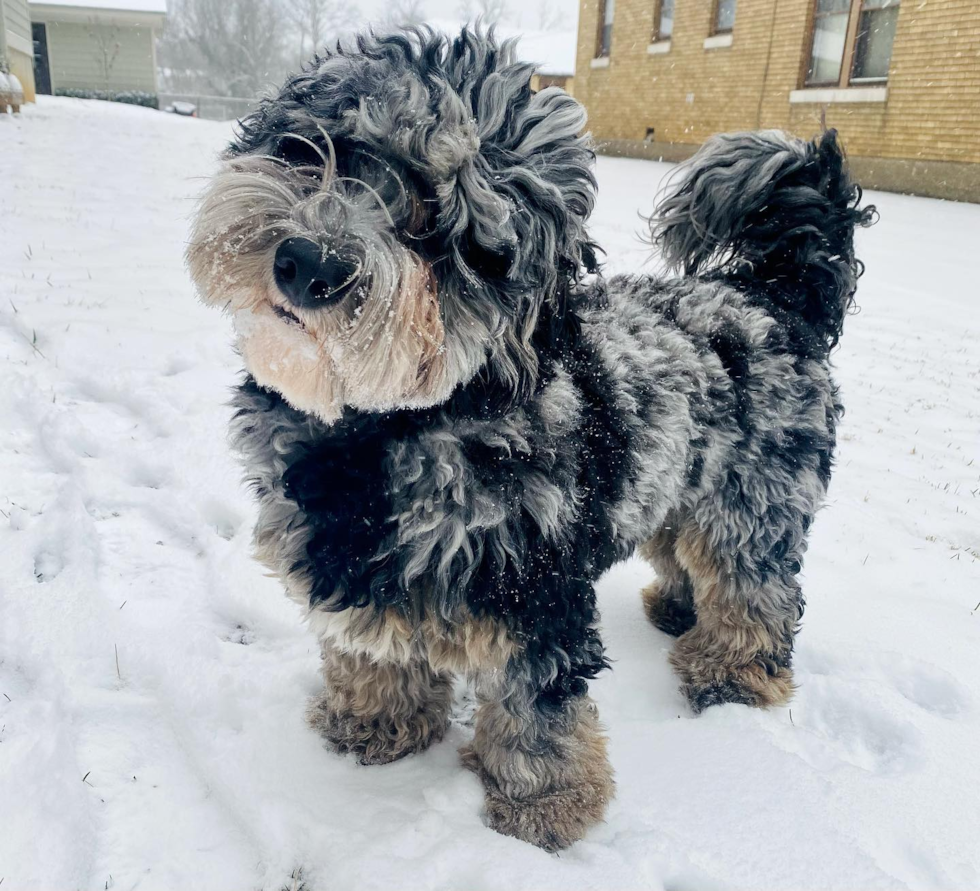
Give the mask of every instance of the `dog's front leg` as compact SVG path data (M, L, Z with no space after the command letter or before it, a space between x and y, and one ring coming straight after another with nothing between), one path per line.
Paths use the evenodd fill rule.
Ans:
M362 764L384 764L423 750L443 737L448 724L452 696L451 675L435 670L420 656L398 661L373 658L365 653L344 651L329 641L322 643L324 690L312 700L308 710L309 722L337 752L356 754Z
M571 696L557 703L534 683L527 662L518 655L503 671L485 672L477 680L478 707L475 739L460 752L464 765L479 775L485 788L487 815L490 828L554 852L563 849L582 838L590 826L602 820L615 788L595 703L586 695Z

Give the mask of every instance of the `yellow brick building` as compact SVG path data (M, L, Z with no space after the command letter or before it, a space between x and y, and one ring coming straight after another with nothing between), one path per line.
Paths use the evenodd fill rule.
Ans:
M777 127L807 138L820 130L822 121L840 131L858 177L866 186L980 202L980 0L581 0L574 93L588 107L592 132L605 152L672 160L686 157L707 137L718 131Z

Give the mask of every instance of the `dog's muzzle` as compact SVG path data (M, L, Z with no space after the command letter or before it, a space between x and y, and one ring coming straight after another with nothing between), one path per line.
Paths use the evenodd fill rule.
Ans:
M340 302L359 281L360 266L356 261L325 250L318 244L306 238L294 237L286 240L277 249L274 261L274 276L277 287L293 306L304 309L324 308Z

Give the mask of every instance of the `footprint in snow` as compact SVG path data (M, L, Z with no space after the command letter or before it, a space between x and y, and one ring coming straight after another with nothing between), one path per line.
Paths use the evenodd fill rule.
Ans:
M847 765L872 773L890 775L905 773L921 760L921 730L902 713L907 710L896 704L892 691L866 685L856 685L843 678L813 676L804 680L792 706L792 727L782 728L775 741L785 750L794 753L818 770L830 770Z
M792 708L795 731L779 741L787 750L794 751L814 766L831 767L835 761L878 774L904 773L922 759L923 713L943 719L955 719L970 708L971 696L967 688L953 675L934 664L888 651L841 657L831 651L801 651L798 665L801 688Z
M129 417L141 432L141 436L153 439L165 439L171 436L169 425L164 421L161 406L166 404L157 398L151 387L143 386L141 390L137 383L108 382L103 379L83 378L77 379L74 383L77 399L96 406L100 405Z
M256 633L243 624L237 624L234 628L221 635L221 639L231 643L247 646L253 643L256 639Z
M216 533L220 537L226 540L230 540L234 538L244 521L243 517L237 509L217 500L210 499L201 504L201 513L204 520Z
M147 488L156 490L164 488L170 483L172 476L170 468L160 464L153 464L137 459L133 459L125 471L125 476L130 485L140 488Z
M34 562L34 574L36 581L40 584L48 582L55 578L60 574L64 567L64 562L61 556L49 550L42 550L36 554Z
M957 717L968 709L969 693L965 685L943 669L925 662L908 659L906 665L893 676L894 688L907 700L925 711L947 718Z
M176 376L190 370L195 367L195 361L190 357L184 354L174 354L169 357L162 371L163 377L171 377Z
M952 674L937 665L902 654L887 651L856 658L851 656L846 660L826 651L809 650L796 662L802 676L811 675L821 678L835 677L842 680L850 678L891 690L903 699L928 712L947 718L953 718L968 710L971 699L969 689Z

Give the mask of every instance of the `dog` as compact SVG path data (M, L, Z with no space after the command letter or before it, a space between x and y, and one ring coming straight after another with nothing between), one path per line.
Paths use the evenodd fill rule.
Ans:
M828 362L862 271L853 249L854 228L872 222L832 130L811 143L768 131L715 137L682 169L651 225L651 235L677 276L603 276L587 224L595 200L594 155L582 106L560 89L531 90L532 66L516 61L514 46L476 30L451 38L420 28L358 38L320 56L245 120L201 202L188 251L189 270L203 300L232 314L246 374L234 397L233 437L258 502L255 551L304 610L322 648L323 691L311 702L308 720L334 750L379 765L425 749L447 731L455 674L471 677L478 702L474 737L460 757L483 781L489 827L552 851L568 847L604 816L615 786L589 682L608 665L599 633L594 583L607 568L638 551L654 565L658 580L642 593L647 616L676 640L670 659L694 712L717 703L780 706L792 695L791 653L804 602L798 581L808 530L828 488L841 406Z

